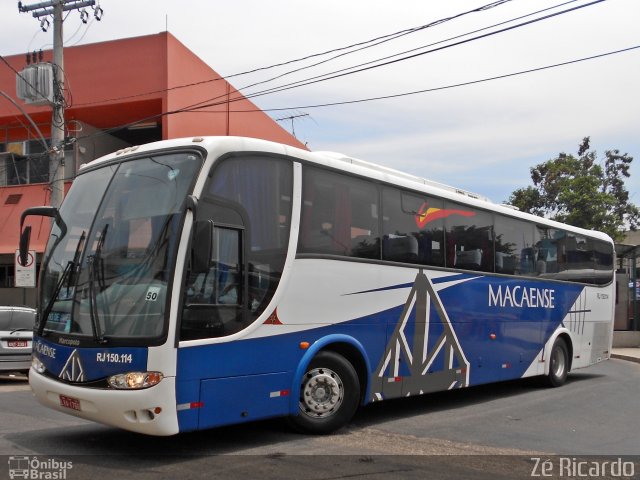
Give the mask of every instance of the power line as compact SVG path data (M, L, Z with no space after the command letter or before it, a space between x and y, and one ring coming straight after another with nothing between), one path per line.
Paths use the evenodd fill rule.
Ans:
M343 47L338 48L319 53L313 54L300 58L265 67L262 67L232 75L224 78L230 78L270 69L281 66L285 66L294 63L342 51L376 42L374 46L387 41L395 39L408 34L413 33L442 24L455 19L460 18L469 14L488 10L509 2L513 0L499 0L482 6L477 8L437 20L421 26L410 28L368 40ZM358 48L356 51L362 50Z
M438 87L382 96L372 97L354 100L318 104L279 108L275 108L248 110L232 110L231 113L240 113L280 111L302 109L316 108L345 105L397 98L419 94L438 91L477 84L502 79L508 78L551 69L605 57L640 49L640 45L636 45L631 47L563 62L495 76ZM202 111L196 109L188 111L194 113ZM213 113L221 113L219 112L210 112Z
M413 33L420 30L437 25L464 15L494 8L505 2L497 2L450 17L446 19L436 21L429 24L404 31L402 32L407 32L390 39L386 39L376 43L344 53L339 54L324 60L296 69L289 71L271 78L242 87L237 90L244 90L258 85L267 83L285 76L323 64L344 56L353 53L385 43L390 40L396 39L409 33ZM486 27L469 32L426 45L375 60L361 64L358 66L366 65L408 53L463 37L518 20L563 6L580 0L569 0L569 1L543 9ZM353 66L343 69L347 70L357 67ZM230 78L234 75L227 77L225 78ZM220 96L215 98L222 98Z
M223 96L214 97L182 108L185 109L192 109L205 108L253 98L322 82L374 69L409 60L425 55L433 53L457 46L465 44L519 28L600 3L606 0L595 0L586 4L560 11L487 33L418 53L380 63L371 66L370 62L338 70L321 75L282 85L243 96L231 98L222 102L206 103L217 100Z
M416 50L411 50L332 72L275 87L244 96L240 96L216 103L207 103L227 96L227 94L211 98L182 108L186 111L197 108L206 108L278 92L325 81L410 59L423 55L466 43L517 28L605 1L603 0L596 0L589 3L551 14L499 30L427 51L375 65L370 64L384 60ZM223 78L241 75L279 66L330 53L401 34L421 30L470 13L487 10L512 0L503 0L485 5L476 9L465 12L418 27L407 29L364 42L337 49L266 67L262 67ZM472 34L484 30L569 4L578 0L572 0L481 29L418 48L420 49ZM222 77L165 89L131 96L114 98L110 100L118 100L158 92L162 92L178 88L183 88L223 79ZM298 69L259 83L264 83L302 69ZM152 119L158 117L152 116L136 122ZM109 100L90 102L91 104L104 102ZM242 88L249 88L258 84L254 84ZM86 103L76 105L88 105Z
M478 29L425 45L391 55L360 64L360 66L367 65L379 61L397 57L401 55L424 49L433 46L437 45L493 28L519 20L572 3L580 0L570 0L564 3L559 4L504 21L485 27ZM340 57L345 54L341 54L334 57L312 65L288 72L259 83L265 83L282 77L290 73L294 73L304 69L319 65ZM240 88L243 90L258 85L258 83ZM356 67L348 67L352 69Z
M249 113L272 112L291 110L297 110L329 107L362 103L403 97L462 87L502 79L508 78L570 65L606 57L635 50L640 49L640 45L630 47L562 62L500 75L442 86L400 93L352 100L305 105L263 109L231 110L228 112L235 113ZM208 111L199 109L181 110L183 109L165 112L117 127L79 137L75 140L80 140L102 135L109 134L136 124L141 122L159 118L170 115L182 113L228 113L225 111Z
M255 69L224 77L220 77L149 92L93 102L79 104L75 106L82 106L112 101L127 99L151 94L164 92L180 88L185 88L230 78L272 68L347 49L372 42L391 37L397 38L401 35L425 29L464 15L494 8L506 2L504 1L491 3L475 9L429 23L421 26L403 30L367 41L332 50L269 66ZM270 93L274 93L318 82L306 82L328 76L384 60L463 37L538 14L564 6L580 0L570 0L556 5L520 16L479 29L406 51L332 72L301 80L244 96L236 96L228 101L239 101L257 96L261 96ZM263 81L248 85L235 89L235 94L243 90L278 79L290 74L325 63L339 57L362 50L362 49L351 51L311 65L290 71ZM531 23L565 13L601 2L606 0L599 0L534 20ZM189 108L194 107L202 103L210 102L227 97L227 93L184 107ZM526 25L526 23L513 26L511 29ZM344 75L336 75L338 76L325 79L329 80ZM211 104L201 107L205 108L216 105ZM226 100L218 104L227 104ZM494 32L500 33L509 29ZM449 45L454 46L465 42ZM421 54L431 53L430 50ZM467 42L475 40L470 38ZM448 46L440 49L448 48Z
M159 93L163 93L178 89L186 88L228 79L268 70L339 52L354 49L317 63L290 71L264 81L244 87L248 88L262 83L266 83L290 74L319 65L350 54L385 43L392 40L463 17L472 13L483 12L514 0L498 0L480 7L437 20L420 26L409 28L349 45L309 55L295 59L253 69L225 76L218 77L147 92L78 104L77 106L83 106L128 99ZM580 0L572 0L568 4Z
M208 100L202 102L169 112L164 112L160 114L147 117L125 125L105 130L105 134L123 129L141 122L173 114L200 110L212 106L221 105L266 94L306 85L362 71L406 60L454 46L473 41L510 30L556 16L599 3L605 0L597 0L590 3L541 17L516 25L459 42L398 59L388 62L367 67L351 72L344 73L340 71L325 74L324 77L334 75L333 77L320 79L314 77L291 84L287 84L243 97L230 98L228 101L206 104L201 104ZM329 106L342 104L357 103L364 101L369 101L377 99L390 98L429 91L434 89L427 89L427 90L395 95L365 99L342 102L336 102L329 104L321 104L310 107L315 108L322 106ZM498 76L466 83L453 85L456 86L462 86L468 84L491 80L492 79L503 78L506 76ZM261 109L257 111L280 111L295 108L294 106L289 108L273 109ZM506 75L507 76L518 75L529 71L524 71ZM561 64L544 67L540 67L540 69L550 68L561 65ZM252 110L236 110L239 112L249 112ZM440 87L437 89L451 88L454 86ZM557 6L565 5L573 2L566 2ZM579 59L576 61L583 61L590 58L583 59ZM358 65L350 69L361 67ZM89 135L93 136L100 133ZM612 53L621 53L619 51Z

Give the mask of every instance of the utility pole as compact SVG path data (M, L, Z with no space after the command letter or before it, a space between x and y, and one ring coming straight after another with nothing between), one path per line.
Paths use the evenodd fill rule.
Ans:
M64 196L64 135L65 131L64 110L64 70L63 37L62 1L57 1L54 6L53 37L53 64L54 100L51 127L51 149L49 169L49 177L51 192L49 204L59 209Z
M65 106L64 83L63 26L63 11L83 9L80 11L82 23L87 23L88 14L84 8L89 7L94 8L94 16L99 21L102 16L102 10L99 6L95 9L96 0L51 0L30 5L24 5L18 1L18 8L20 12L33 12L33 17L41 19L41 27L45 32L49 24L47 17L53 16L53 93L49 174L49 181L51 190L50 205L59 208L64 196L64 143L65 129L64 110Z

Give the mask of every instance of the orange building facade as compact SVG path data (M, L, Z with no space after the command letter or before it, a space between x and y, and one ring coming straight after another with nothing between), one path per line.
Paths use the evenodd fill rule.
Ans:
M64 52L66 123L65 169L66 191L80 165L123 147L158 140L191 136L220 135L246 136L270 140L302 148L306 147L250 101L168 32L158 34L66 48ZM18 243L20 214L27 208L48 203L50 190L48 182L48 160L40 135L18 108L0 95L0 305L35 305L35 289L14 288L14 256ZM16 97L16 74L8 67L0 65L0 91L14 99L37 126L47 142L50 138L51 110L49 106L29 106ZM42 219L39 228L33 228L31 245L36 251L39 264L48 236L49 219ZM27 63L24 55L4 57L17 72L23 70ZM186 107L216 103L200 110L182 112ZM43 62L51 62L52 51L44 51Z

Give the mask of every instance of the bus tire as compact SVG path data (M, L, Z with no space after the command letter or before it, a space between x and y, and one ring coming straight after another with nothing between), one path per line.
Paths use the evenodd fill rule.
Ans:
M561 338L557 338L555 341L550 353L549 360L549 372L546 378L547 385L551 387L560 387L565 383L567 378L569 365L569 357L567 345L565 340Z
M305 373L300 380L300 387L299 410L297 415L290 417L290 423L295 429L304 433L323 434L328 434L346 425L351 419L357 410L360 399L360 385L357 374L352 364L342 356L334 352L328 351L322 351L315 356L310 363Z

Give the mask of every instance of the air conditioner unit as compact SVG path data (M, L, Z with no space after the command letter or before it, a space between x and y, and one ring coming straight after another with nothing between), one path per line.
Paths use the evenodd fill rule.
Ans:
M54 103L54 88L53 81L54 77L53 64L44 62L27 66L24 70L22 70L16 78L16 90L17 96L27 104L36 106L41 105L48 105Z

